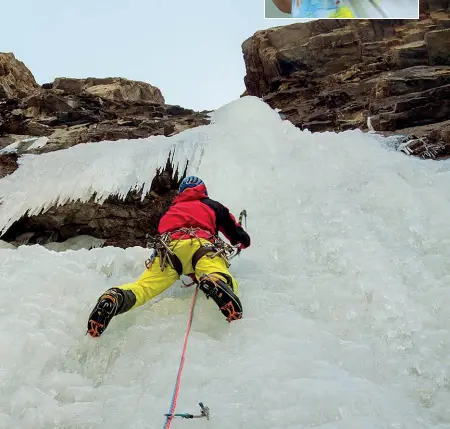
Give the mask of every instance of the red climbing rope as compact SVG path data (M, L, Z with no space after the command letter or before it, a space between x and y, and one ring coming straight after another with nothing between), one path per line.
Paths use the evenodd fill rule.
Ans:
M175 414L176 405L179 393L181 377L183 368L184 367L185 357L189 336L192 324L195 306L198 293L198 283L194 274L190 278L194 281L190 284L185 285L185 287L197 283L191 305L187 328L179 367L175 387L173 394L169 413L165 414L166 421L162 429L169 429L172 419L176 416L187 418L198 418L205 417L209 420L210 417L209 408L204 406L202 402L199 403L201 410L201 415L195 416L187 413L181 414ZM240 254L241 248L237 246L228 246L238 251L227 258L230 259ZM239 224L242 225L242 221L244 217L247 218L247 213L245 209L241 211L239 218Z
M187 330L185 336L184 344L179 368L177 376L176 383L172 399L170 410L166 417L166 421L162 429L168 429L174 416L179 392L182 371L184 366L186 350L193 319L195 305L198 292L198 287L196 287L195 290L191 305L188 323Z

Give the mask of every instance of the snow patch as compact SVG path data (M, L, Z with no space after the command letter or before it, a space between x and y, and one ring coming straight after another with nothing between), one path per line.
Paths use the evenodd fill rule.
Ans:
M10 144L1 150L0 149L0 154L6 154L13 153L17 152L17 150L21 142L19 141L17 141Z
M47 137L39 137L34 141L28 149L29 150L41 148L45 146L49 140L49 138Z

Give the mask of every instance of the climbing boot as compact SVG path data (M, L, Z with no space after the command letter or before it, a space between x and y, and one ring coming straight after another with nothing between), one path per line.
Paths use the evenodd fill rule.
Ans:
M242 319L243 313L242 305L238 297L234 293L232 287L218 278L203 274L200 278L199 284L198 286L201 291L205 293L207 299L212 298L217 305L224 316L229 323L234 320Z
M114 316L118 313L121 308L124 298L123 292L117 288L113 288L106 291L98 300L96 305L90 314L87 329L88 334L93 337L100 337Z

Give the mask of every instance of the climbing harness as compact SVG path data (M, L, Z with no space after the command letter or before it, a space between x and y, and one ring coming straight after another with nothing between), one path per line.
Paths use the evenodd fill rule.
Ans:
M208 238L209 244L202 243L197 233L202 230L199 228L182 228L153 237L148 235L149 240L146 247L151 249L151 253L149 257L145 262L146 269L150 269L157 257L159 257L161 272L169 264L181 277L182 273L182 263L173 251L176 247L181 238L173 242L171 235L177 233L183 233L183 237L189 237L192 239L197 239L200 244L200 248L196 251L192 257L192 265L194 269L199 259L206 255L211 258L220 257L224 259L227 269L231 265L230 261L242 252L239 247L230 245L218 236L210 235ZM244 208L239 215L239 225L241 225L245 217L245 227L247 227L247 212ZM188 287L198 283L198 281L193 274L188 276L193 280L190 284L183 283L184 287Z
M150 269L154 262L157 256L159 258L161 271L164 271L165 267L169 264L180 276L182 273L182 266L181 262L169 246L171 241L171 233L165 233L154 237L150 236L147 237L151 239L147 243L147 248L151 248L151 253L149 258L145 262L146 269Z
M192 265L194 269L197 263L203 256L208 255L210 259L220 256L223 258L228 269L231 265L230 260L240 254L241 250L238 246L233 246L227 243L217 236L211 236L210 238L212 242L210 245L201 244L201 246L194 254L192 258ZM242 221L245 217L245 226L247 229L247 212L244 208L240 213L238 222L242 227ZM199 283L194 274L188 274L192 281L189 284L182 281L183 287L188 287Z
M196 287L195 290L191 305L187 328L179 367L169 412L165 414L166 418L166 421L162 429L168 429L170 426L173 418L179 416L186 418L194 418L194 416L190 417L185 416L192 416L189 414L183 414L179 415L175 414L176 405L179 393L182 371L184 367L185 357L187 346L189 336L192 324L195 306L198 293L198 287ZM203 413L199 416L195 416L195 418L206 417L209 421L210 415L208 407L204 407L202 403L199 404Z

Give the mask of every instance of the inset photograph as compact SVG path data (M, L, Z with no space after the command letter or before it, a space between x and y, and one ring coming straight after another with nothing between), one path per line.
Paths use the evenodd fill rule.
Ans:
M265 0L264 13L265 18L273 18L320 19L332 18L347 19L419 19L419 0Z

